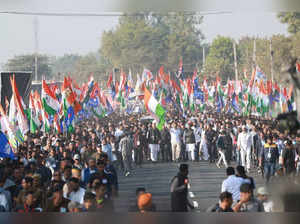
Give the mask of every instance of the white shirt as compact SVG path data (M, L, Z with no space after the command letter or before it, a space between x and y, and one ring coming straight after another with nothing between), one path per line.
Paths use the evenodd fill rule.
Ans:
M249 183L250 185L250 180L248 179L244 179L240 177L238 177L234 175L229 175L228 178L223 181L222 186L221 192L225 192L226 191L231 193L234 201L238 201L240 198L240 186L245 183Z
M181 142L180 137L181 132L180 129L176 129L172 128L170 130L171 139L171 143L179 143Z
M79 202L77 203L83 204L84 202L84 198L85 192L86 190L80 187L79 188L76 192L72 191L69 196L68 198L67 196L67 192L64 192L64 197L72 201Z
M266 212L273 212L273 201L266 201L268 202L263 202L264 210Z
M251 135L246 132L241 132L238 136L237 146L240 147L241 150L245 150L246 151L251 150L252 140Z

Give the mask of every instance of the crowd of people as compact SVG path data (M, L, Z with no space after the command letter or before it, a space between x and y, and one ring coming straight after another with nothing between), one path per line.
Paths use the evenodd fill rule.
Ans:
M178 113L174 110L169 110L166 115L166 121L163 130L159 131L156 127L156 122L142 118L143 114L127 115L122 115L115 113L101 119L95 118L77 122L73 133L43 133L38 131L34 134L26 134L23 145L19 145L15 160L1 158L0 166L0 211L33 212L66 212L93 211L114 212L114 200L118 195L119 189L118 176L123 174L126 178L132 174L131 169L141 167L146 163L199 161L203 160L220 167L225 167L228 177L223 183L220 198L220 203L209 211L250 211L254 207L260 211L267 211L253 197L255 186L254 180L246 176L252 172L258 172L263 175L266 185L276 181L275 175L285 175L292 178L299 175L300 161L300 135L291 135L287 133L281 133L272 119L263 119L255 117L246 117L210 112L203 113L197 112ZM194 208L185 198L187 194L187 166L182 166L179 174L172 181L171 187L172 211L187 211L187 207ZM137 194L137 200L136 211L156 211L155 207L152 202L152 195L144 189L138 189ZM267 187L258 190L261 197L267 197ZM237 176L232 165L236 164Z

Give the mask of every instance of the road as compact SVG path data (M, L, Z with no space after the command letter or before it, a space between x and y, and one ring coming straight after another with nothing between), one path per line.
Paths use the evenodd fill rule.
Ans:
M116 212L127 212L129 206L135 204L135 189L138 187L145 187L148 192L152 193L153 197L153 203L155 203L158 211L163 212L170 211L170 182L172 178L177 173L179 164L175 163L156 163L158 164L147 163L141 168L135 168L132 172L130 176L126 177L122 175L119 176L119 197L115 201ZM218 197L220 193L222 181L226 178L225 168L218 168L214 165L204 161L198 162L189 162L190 170L189 175L191 186L189 191L193 193L194 197L189 199L193 201L197 201L199 205L199 209L195 210L195 212L204 211L210 206L218 202ZM257 187L262 185L263 179L254 172L250 174L255 180Z

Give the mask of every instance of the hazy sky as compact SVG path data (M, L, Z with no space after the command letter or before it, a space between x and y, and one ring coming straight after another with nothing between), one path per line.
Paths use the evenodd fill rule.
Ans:
M113 28L117 23L117 17L39 17L39 52L57 56L73 53L85 54L91 51L96 51L100 46L101 33L105 30ZM218 15L208 15L204 17L204 21L201 26L207 42L211 42L217 35L223 35L232 37L238 40L241 37L246 35L257 36L270 36L273 34L287 34L286 30L286 26L279 23L275 13L257 12L243 12L239 13ZM10 15L0 15L0 25L1 31L0 40L0 66L14 55L30 53L34 53L34 29L32 16Z

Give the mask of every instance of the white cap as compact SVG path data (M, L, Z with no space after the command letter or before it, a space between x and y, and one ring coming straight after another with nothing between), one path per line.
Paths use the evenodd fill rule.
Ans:
M269 195L269 194L268 190L264 187L261 187L257 189L257 194L262 195Z

